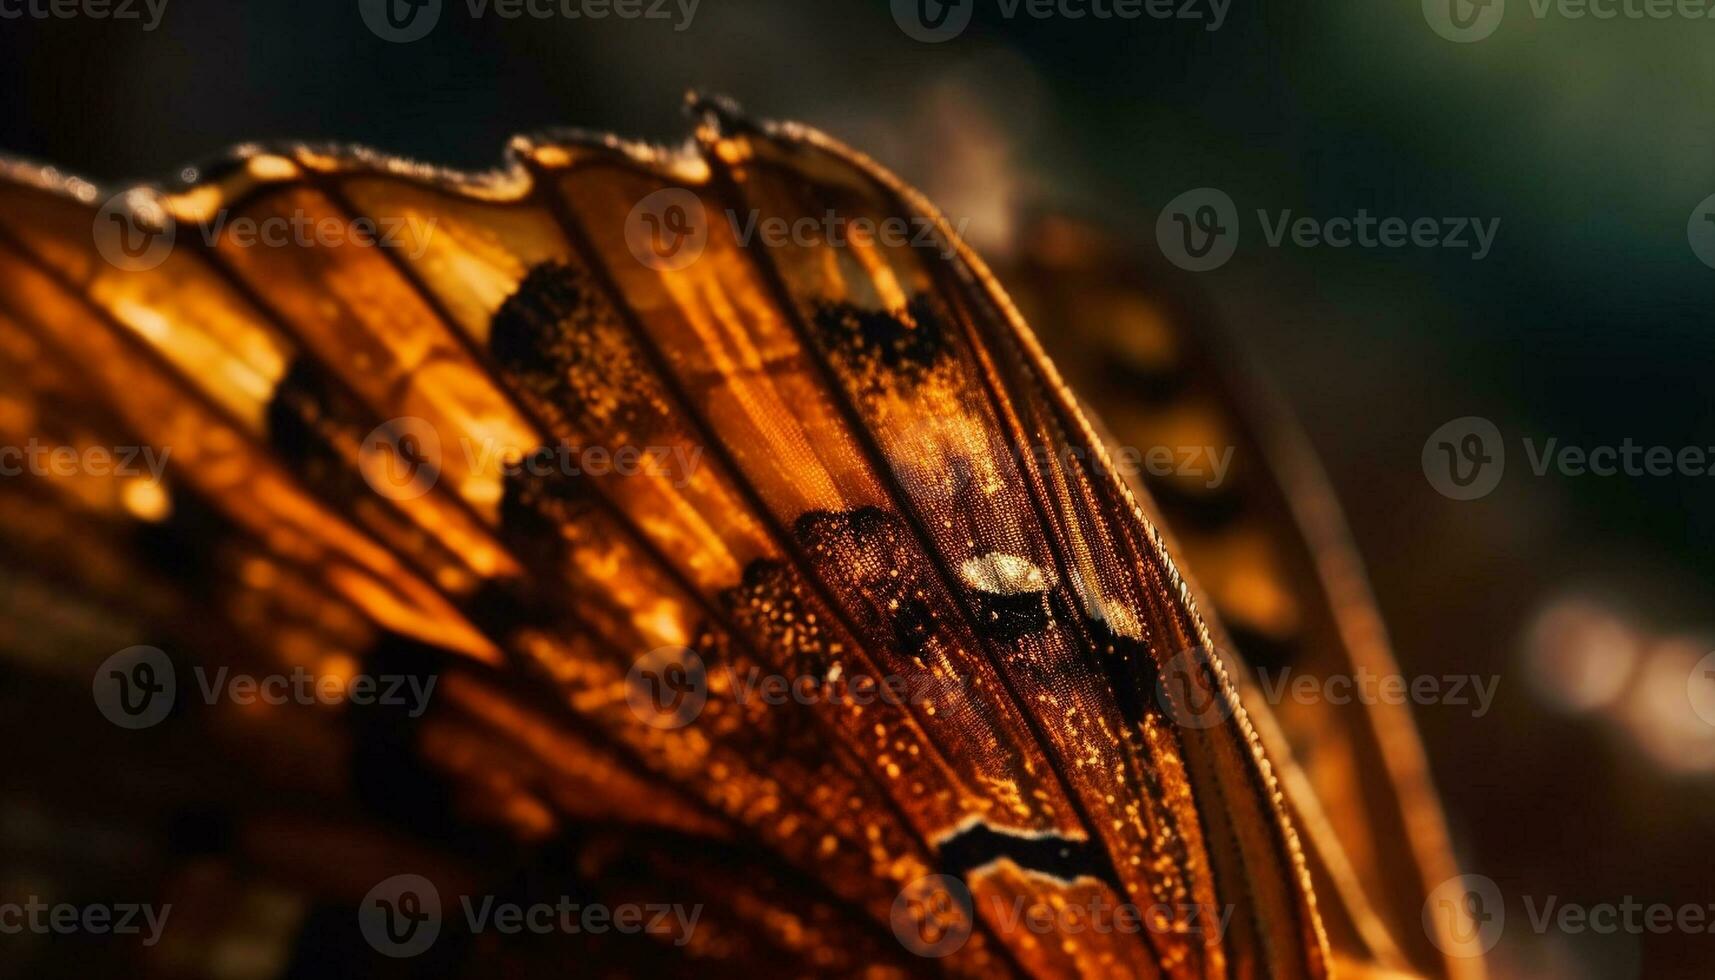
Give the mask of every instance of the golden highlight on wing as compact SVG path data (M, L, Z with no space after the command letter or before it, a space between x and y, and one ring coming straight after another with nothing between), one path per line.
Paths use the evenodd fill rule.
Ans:
M498 850L516 867L552 868L597 895L703 902L712 912L701 928L602 955L692 961L725 975L760 963L801 973L1319 978L1334 969L1315 890L1334 867L1294 831L1310 801L1281 788L1269 752L1296 751L1253 724L1234 684L1245 682L1151 517L1153 502L1115 476L1102 440L993 276L925 202L869 160L808 128L748 122L723 103L696 102L696 139L676 152L568 133L515 140L505 171L457 176L359 151L248 147L189 187L132 189L109 202L88 183L13 164L0 186L0 434L53 447L137 446L164 462L161 481L38 473L0 482L0 601L33 629L0 635L0 652L46 677L83 679L110 652L142 643L206 668L252 662L333 677L389 669L440 681L422 717L298 706L194 707L172 722L219 743L238 724L287 760L304 730L320 730L338 776L281 771L283 786L408 826L459 828L444 876L477 879ZM692 709L640 706L668 675L687 682ZM755 677L785 677L812 697L758 698ZM1137 929L1096 928L1080 914L1138 909ZM843 234L758 235L831 215ZM1224 706L1215 724L1187 724L1187 699ZM260 836L278 833L277 814L231 816ZM362 862L377 877L407 869L391 851ZM876 231L901 224L923 232L906 242ZM892 685L903 697L834 696ZM1031 909L1058 915L1050 929L1029 927Z

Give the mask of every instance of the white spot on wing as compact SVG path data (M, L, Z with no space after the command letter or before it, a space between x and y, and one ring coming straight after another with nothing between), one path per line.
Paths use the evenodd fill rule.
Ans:
M995 595L1009 595L1046 592L1053 584L1053 576L1023 557L999 552L991 553L966 560L961 566L960 575L966 585L976 590Z

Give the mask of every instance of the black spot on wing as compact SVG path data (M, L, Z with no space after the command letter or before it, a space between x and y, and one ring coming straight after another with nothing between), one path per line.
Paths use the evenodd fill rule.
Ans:
M949 356L949 342L943 320L925 296L910 300L903 317L884 310L864 308L849 302L823 302L814 309L812 318L820 343L832 352L848 373L875 380L878 387L890 382L911 385Z
M586 516L594 507L594 492L586 481L560 473L552 466L542 468L529 466L529 461L546 450L538 449L515 466L507 467L503 479L503 493L500 508L500 539L505 546L533 567L557 567L568 550L566 529Z
M1152 709L1167 717L1172 717L1160 699L1163 695L1158 668L1146 642L1115 632L1106 621L1086 616L1083 621L1097 649L1099 659L1106 667L1119 711L1126 722L1134 726L1142 721L1146 713Z
M576 358L577 352L569 340L576 332L576 323L597 316L592 292L586 277L564 263L544 262L529 269L516 292L505 300L491 319L490 348L497 360L510 369L527 372L565 365Z
M967 879L972 870L1006 858L1022 869L1049 875L1068 881L1083 877L1097 878L1119 888L1117 876L1105 852L1090 840L1074 840L1056 835L1027 835L999 829L978 821L942 841L937 849L943 872Z
M673 429L660 379L618 314L585 271L561 262L544 262L531 268L516 290L492 316L489 345L494 358L531 408L557 429L567 426L587 431L587 439L617 446Z
M939 626L927 597L930 589L922 580L928 566L909 528L897 515L869 505L842 512L809 511L795 521L794 532L818 570L860 621L890 630L901 652L914 657L925 649ZM1107 621L1087 614L1061 583L1044 591L993 592L967 587L978 614L977 630L990 640L1013 646L1067 624L1078 623L1092 649L1093 659L1108 678L1123 720L1135 726L1152 710L1170 715L1163 704L1158 670L1147 641L1115 631Z
M337 390L325 369L312 359L300 357L293 361L275 388L266 410L265 418L269 443L275 454L310 484L326 486L331 483L351 483L357 478L333 447L333 440L342 435L361 438L363 411L350 396Z
M871 506L838 512L815 510L804 514L795 522L794 533L822 575L843 603L868 624L879 625L891 633L903 654L916 655L927 646L937 627L922 578L928 566L910 530L898 516Z
M1003 644L1012 645L1028 637L1042 635L1048 628L1050 617L1047 594L1043 592L1023 592L1008 594L996 594L972 588L969 592L973 599L979 621L978 629L987 637Z

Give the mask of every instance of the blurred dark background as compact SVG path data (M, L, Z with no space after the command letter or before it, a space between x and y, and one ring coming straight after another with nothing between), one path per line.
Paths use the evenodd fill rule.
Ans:
M803 119L853 143L921 185L984 247L1004 253L1019 209L1049 207L1096 219L1156 261L1155 218L1166 202L1192 187L1219 187L1235 199L1245 227L1233 261L1194 278L1299 413L1341 496L1407 673L1478 673L1502 678L1494 712L1435 705L1417 711L1467 869L1497 880L1518 923L1527 923L1521 901L1715 903L1715 724L1695 715L1686 677L1714 648L1715 476L1541 478L1530 472L1523 437L1578 445L1715 446L1715 339L1708 313L1715 277L1688 245L1688 219L1715 190L1715 21L1539 18L1517 1L1490 39L1459 45L1437 35L1417 2L1235 0L1218 32L1200 22L1003 19L998 0L978 0L970 28L946 44L920 44L897 27L886 0L703 0L685 31L668 21L474 18L454 0L424 40L390 44L364 27L355 0L283 3L170 0L156 31L132 21L0 19L0 149L106 181L167 177L240 141L296 138L351 141L463 169L495 165L510 134L564 124L675 143L688 131L679 106L687 87L732 95L760 116ZM1703 976L1715 945L1706 935L1541 934L1511 926L1496 955L1502 976ZM1376 216L1501 219L1495 248L1480 262L1463 249L1265 247L1255 210L1335 218L1365 208ZM1423 443L1442 422L1471 414L1491 419L1505 436L1510 466L1495 493L1470 503L1443 498L1424 477Z

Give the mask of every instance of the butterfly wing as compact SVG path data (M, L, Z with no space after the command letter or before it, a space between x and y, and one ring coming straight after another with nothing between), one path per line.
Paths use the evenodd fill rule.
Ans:
M287 759L295 728L329 726L361 802L398 824L501 827L531 867L557 866L595 892L626 896L669 884L721 913L670 949L713 963L792 961L823 970L887 964L975 973L1318 976L1329 968L1308 874L1267 760L1174 560L1038 344L987 271L924 202L868 160L806 128L754 125L706 104L693 148L675 153L565 134L517 142L508 171L467 179L360 153L254 148L187 189L134 192L118 219L99 215L93 187L18 168L0 192L0 327L17 370L3 389L21 433L48 433L56 445L148 445L167 460L165 481L30 478L20 490L53 525L21 516L0 522L6 539L32 545L5 564L31 620L73 623L80 607L100 609L101 631L59 630L40 657L61 658L150 641L201 665L438 677L441 694L420 719L333 709L250 712ZM664 721L636 708L640 670L658 662L700 678L701 712ZM1101 908L1137 908L1143 929L1022 928L1023 911ZM768 673L807 679L821 696L766 704L746 683ZM754 231L832 213L848 237L757 239ZM907 698L827 697L857 678L903 679ZM386 772L411 759L412 792L373 793L378 745ZM114 554L57 555L49 525L106 545ZM1217 725L1183 725L1184 699L1225 705ZM150 233L171 226L173 244L149 267ZM102 221L129 238L104 261ZM892 223L923 232L917 244L876 233Z
M1204 302L1169 278L1124 258L1125 250L1087 224L1046 216L1033 223L1008 279L1061 364L1106 423L1111 444L1141 454L1158 446L1170 452L1129 469L1148 489L1147 501L1170 533L1172 549L1195 571L1198 597L1218 615L1237 682L1284 786L1289 809L1303 838L1336 957L1429 975L1481 977L1481 959L1443 951L1468 952L1444 917L1425 922L1422 905L1435 886L1458 875L1422 746L1406 707L1378 698L1267 698L1258 679L1333 678L1394 677L1400 672L1334 496L1288 411L1257 378Z

